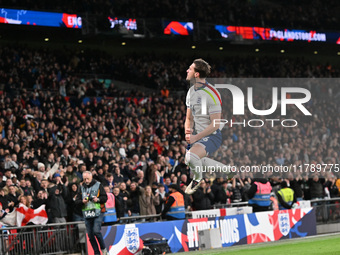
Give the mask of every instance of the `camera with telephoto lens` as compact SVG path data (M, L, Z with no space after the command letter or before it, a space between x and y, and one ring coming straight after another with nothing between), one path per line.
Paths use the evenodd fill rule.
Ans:
M93 197L88 196L84 198L86 201L92 201L93 199Z

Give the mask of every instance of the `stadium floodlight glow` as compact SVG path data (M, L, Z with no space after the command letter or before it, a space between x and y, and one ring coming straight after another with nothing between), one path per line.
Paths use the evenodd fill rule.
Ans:
M195 49L196 49L196 46L194 45L190 48Z
M257 47L255 50L255 52L259 52L260 51Z
M49 38L45 38L44 41L47 42L49 41Z
M121 45L124 46L126 45L126 42L122 42Z
M219 50L223 50L223 47L219 47Z
M337 52L337 55L340 56L340 52Z
M285 53L285 49L284 51L283 49L279 52L284 53Z
M315 56L317 53L318 55L318 51L314 51Z
M82 40L78 40L79 45L80 44L84 42Z

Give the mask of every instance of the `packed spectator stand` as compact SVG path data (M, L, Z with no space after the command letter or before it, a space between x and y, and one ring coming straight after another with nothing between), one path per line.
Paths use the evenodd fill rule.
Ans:
M4 86L0 99L0 123L1 141L0 154L2 179L0 193L0 200L3 210L10 212L21 203L35 209L45 203L50 222L81 220L81 209L74 205L74 197L82 180L82 172L89 169L98 181L109 187L120 202L119 217L162 212L169 184L178 184L184 191L190 180L189 171L184 162L186 147L184 139L185 97L168 96L160 91L163 85L185 91L187 87L184 73L191 61L179 56L170 58L158 56L152 59L144 56L127 56L114 58L97 52L83 53L81 57L70 54L61 56L47 49L38 50L27 47L16 47L8 46L2 48L0 62L0 83ZM318 116L305 119L296 127L288 131L280 127L255 129L236 127L223 128L224 142L220 149L212 156L223 163L237 166L267 164L276 165L312 163L339 164L339 103L339 86L311 87L312 93L320 95L307 108ZM339 77L339 69L330 65L317 65L304 60L286 58L276 59L268 57L258 58L248 57L247 61L234 57L225 62L219 60L209 59L213 66L213 77L257 77L261 74L266 77ZM187 211L209 209L216 205L247 201L247 194L253 175L252 173L206 180L194 195L185 197ZM320 173L317 179L306 175L296 176L280 176L289 181L301 198L308 199L323 198L327 195L324 188L328 189L330 197L338 197L340 182L338 173ZM142 86L154 83L151 87L157 90L150 96L140 91L125 91L116 87L113 82L107 87L97 79L82 79L81 74L97 73L110 74L114 78ZM270 174L271 185L275 187L283 180ZM223 102L231 101L228 95L224 95ZM147 210L150 204L155 205L155 210ZM232 112L225 112L229 117ZM269 103L264 99L263 104Z

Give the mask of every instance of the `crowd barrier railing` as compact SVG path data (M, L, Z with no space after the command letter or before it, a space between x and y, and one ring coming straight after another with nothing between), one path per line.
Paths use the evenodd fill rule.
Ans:
M7 255L19 255L58 254L65 254L78 253L82 250L80 241L82 237L79 233L78 224L85 224L82 222L73 222L69 223L65 223L41 225L33 225L21 227L16 227L0 228L0 254ZM85 238L85 233L83 233L83 238Z
M310 200L311 204L311 206L315 208L316 218L317 225L324 224L338 223L340 219L340 197L338 198L318 199L314 199Z
M340 197L336 198L314 199L310 200L311 206L316 209L317 223L318 224L330 223L338 221L340 218ZM162 220L160 213L155 215L140 216L128 217L122 217L120 223L142 222L149 221ZM212 209L216 209L231 208L248 206L248 202L235 202L237 203L219 204L215 204ZM187 210L186 214L186 218L192 218L192 212Z

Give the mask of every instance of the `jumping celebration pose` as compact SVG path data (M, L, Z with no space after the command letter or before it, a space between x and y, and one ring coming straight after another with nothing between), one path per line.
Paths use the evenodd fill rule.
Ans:
M185 138L188 144L188 150L185 159L188 166L193 174L193 180L188 186L185 192L188 194L193 194L198 188L200 183L203 178L203 174L202 167L223 167L223 164L207 157L210 154L216 151L222 145L222 138L221 129L223 128L223 124L215 125L214 120L218 120L221 119L222 107L222 102L220 94L214 87L206 81L206 77L210 74L211 68L209 64L202 59L195 59L187 71L187 75L186 80L193 84L187 93L186 101L187 109L185 124Z

